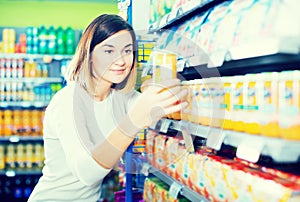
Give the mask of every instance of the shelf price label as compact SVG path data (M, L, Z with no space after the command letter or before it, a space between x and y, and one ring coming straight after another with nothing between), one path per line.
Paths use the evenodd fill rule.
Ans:
M179 198L178 197L178 195L181 191L183 187L179 183L175 182L173 182L170 187L169 191L169 195L175 199Z
M256 141L252 139L245 139L238 145L236 155L239 158L255 163L259 160L260 155L264 147L264 142L262 141Z
M160 130L160 132L165 133L167 133L168 129L169 129L170 125L172 122L172 120L168 119L163 119L161 123Z
M150 175L149 174L149 171L151 167L151 165L147 163L144 163L142 166L141 172L146 176Z
M209 129L211 130L208 135L206 145L211 148L218 150L220 150L225 137L225 133L223 133L223 131L219 129L213 128Z
M180 121L183 122L179 125L181 125L181 130L185 144L185 146L188 152L192 153L196 151L195 150L194 148L192 136L190 132L190 128L189 125L191 125L187 122Z

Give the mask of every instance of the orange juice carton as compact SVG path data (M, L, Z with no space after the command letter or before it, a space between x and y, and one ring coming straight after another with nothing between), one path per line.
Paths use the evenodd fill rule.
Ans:
M255 74L246 74L245 77L243 92L244 114L245 114L244 118L244 122L245 132L249 133L250 134L258 134L260 133L259 128L258 118L259 110L257 100L258 88L257 79L257 75Z
M201 101L200 100L200 88L202 81L203 80L198 79L197 80L193 80L190 84L190 88L189 89L191 98L190 101L189 110L190 108L190 116L188 116L188 120L193 123L200 123L199 119L200 111L201 111L200 106Z
M300 140L300 132L299 134L300 128L300 70L295 70L293 71L289 71L281 72L279 76L279 124L280 134L282 138L293 140Z
M168 138L167 136L159 135L155 137L154 155L154 159L155 165L158 169L162 169L162 170L166 169L166 159L165 154L166 154L165 150L166 146L166 142Z
M145 180L144 185L143 194L143 198L145 202L152 202L153 200L153 196L155 187L155 183L151 180L152 179L147 177Z
M257 119L259 123L259 130L260 134L264 135L264 136L279 137L280 133L279 134L278 112L278 85L279 73L277 72L267 72L265 73L261 73L257 75L258 81L257 79L258 91L257 100L259 108L259 115L258 113Z
M232 118L233 130L238 131L243 131L245 130L244 123L245 115L244 110L244 105L243 101L244 101L243 95L244 81L244 76L233 76L232 79L232 88L231 99Z
M200 124L207 126L210 125L212 118L212 107L213 103L211 93L209 87L210 82L210 78L204 78L206 79L202 79L200 85L200 103L199 114L200 114L199 118Z
M146 153L147 161L153 165L154 165L155 161L154 163L154 151L155 137L158 135L157 132L151 130L147 130L146 141L146 147L145 145Z
M231 77L227 76L229 77L221 77L222 82L223 84L223 88L221 91L221 99L222 99L220 103L220 114L223 115L224 115L222 120L222 117L220 120L220 125L223 129L227 130L231 130L232 128L232 120L231 116L232 111L231 106L231 89L232 91L231 84Z
M182 88L187 90L187 94L184 99L188 104L188 105L187 109L184 109L181 113L181 120L183 120L188 121L188 117L191 110L192 104L191 106L191 101L192 97L190 89L191 81L182 81L181 84Z
M175 177L175 173L177 168L176 167L178 159L178 155L179 139L177 138L168 138L168 140L166 144L166 169L167 167L166 173L170 176Z
M224 117L224 114L222 114L223 111L221 110L220 105L223 99L222 95L223 97L222 91L223 87L222 80L218 77L212 77L208 79L208 83L209 93L211 97L211 105L209 105L210 116L211 121L210 126L220 128L221 126L221 121Z

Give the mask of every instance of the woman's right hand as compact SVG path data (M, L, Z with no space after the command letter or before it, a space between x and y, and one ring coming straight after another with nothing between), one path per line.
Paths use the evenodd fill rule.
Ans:
M166 80L159 83L153 83L149 82L144 86L144 90L131 108L129 112L129 118L133 125L141 129L147 127L156 122L163 117L169 114L180 111L187 107L188 103L186 102L182 102L182 99L187 95L187 90L181 88L179 79L169 79L171 80Z

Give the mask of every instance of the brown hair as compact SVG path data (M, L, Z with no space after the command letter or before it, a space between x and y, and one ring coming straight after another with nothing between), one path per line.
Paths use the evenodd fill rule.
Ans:
M112 85L112 88L126 92L133 89L136 81L136 37L132 26L119 16L112 14L103 14L94 19L88 26L83 33L80 40L75 53L68 67L66 78L67 81L75 81L79 83L88 93L93 94L95 91L95 85L93 81L93 75L91 69L91 64L90 60L92 51L94 50L95 46L116 33L120 31L125 30L129 31L131 35L133 43L133 61L132 66L130 72L126 78L121 83Z

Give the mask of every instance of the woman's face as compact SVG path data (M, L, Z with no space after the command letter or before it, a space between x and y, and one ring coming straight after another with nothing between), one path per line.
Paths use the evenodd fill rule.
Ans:
M132 38L130 32L126 30L121 31L116 33L100 43L96 45L92 53L92 70L94 75L98 81L103 80L111 84L114 83L118 84L122 82L126 77L129 73L132 66L133 60L133 43Z

